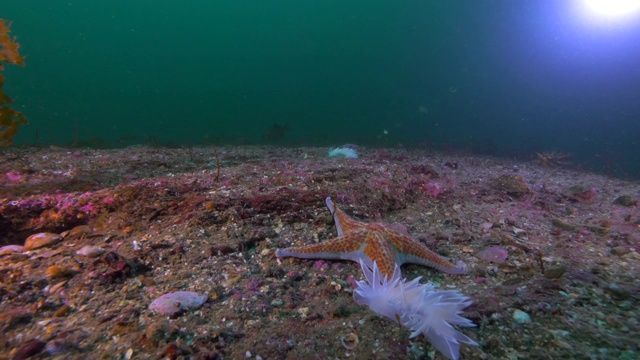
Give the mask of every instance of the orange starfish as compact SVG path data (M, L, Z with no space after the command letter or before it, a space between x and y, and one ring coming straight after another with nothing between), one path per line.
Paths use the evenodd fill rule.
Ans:
M362 260L371 269L375 261L381 273L390 279L393 274L396 264L400 266L405 263L412 263L432 267L449 274L462 274L466 272L465 265L459 262L455 265L447 261L410 236L404 227L400 225L386 225L378 223L365 223L354 220L345 213L336 207L329 196L326 203L334 219L339 236L324 242L276 250L276 257L295 257L309 259L339 259L357 261Z

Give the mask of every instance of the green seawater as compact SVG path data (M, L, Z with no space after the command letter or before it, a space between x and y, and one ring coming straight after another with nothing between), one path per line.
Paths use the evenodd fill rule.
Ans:
M640 175L640 52L640 21L599 23L579 8L580 1L510 1L468 0L454 1L205 1L165 0L115 1L1 1L0 17L13 21L12 34L18 38L27 66L7 68L5 90L30 121L15 139L15 145L70 145L96 147L120 147L138 144L173 146L229 144L272 144L284 146L338 146L345 143L381 147L406 147L452 149L530 160L536 152L557 151L572 154L575 163L621 176ZM272 131L286 125L288 131Z

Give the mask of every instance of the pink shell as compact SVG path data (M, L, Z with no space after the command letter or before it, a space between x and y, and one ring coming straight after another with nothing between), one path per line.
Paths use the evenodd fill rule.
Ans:
M149 309L157 313L167 315L173 315L186 310L196 309L203 305L209 297L205 294L203 295L193 292L183 291L176 292L165 294L153 301L149 307Z
M23 250L23 246L17 245L5 245L7 246L0 247L0 256L18 252L20 252Z
M489 262L500 263L505 262L508 256L508 252L504 247L495 246L486 249L477 253L476 256L481 259Z

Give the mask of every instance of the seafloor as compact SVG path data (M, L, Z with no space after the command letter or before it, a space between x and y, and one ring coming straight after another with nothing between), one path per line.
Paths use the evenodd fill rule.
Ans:
M444 289L458 289L475 301L463 314L478 326L460 330L479 343L479 347L462 346L461 359L636 359L640 357L640 257L637 250L640 243L640 183L575 170L462 154L386 149L359 149L360 159L328 159L326 148L218 147L179 149L135 147L117 150L41 149L8 149L0 153L0 347L0 359L178 359L444 359L422 336L410 340L410 331L357 305L352 298L354 281L363 278L358 263L274 257L275 248L321 241L337 235L323 200L329 195L348 215L366 222L400 223L429 248L454 261L462 260L470 269L466 275L448 275L417 265L403 265L403 275L410 279L420 276ZM184 310L172 316L157 314L148 308L160 295L180 291L194 291L209 298L200 308ZM20 247L28 236L38 233L54 233L33 238L25 249Z

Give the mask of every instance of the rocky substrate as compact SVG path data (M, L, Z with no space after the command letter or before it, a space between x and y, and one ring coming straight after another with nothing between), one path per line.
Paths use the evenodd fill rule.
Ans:
M458 277L415 265L403 266L403 275L410 279L420 276L443 289L457 289L475 301L463 314L478 326L460 330L480 344L476 347L463 346L460 358L489 359L634 359L640 357L638 301L640 297L640 211L640 183L578 171L569 167L551 167L462 154L386 149L359 149L360 159L327 159L327 148L226 147L222 148L166 149L135 147L115 150L41 149L11 149L0 154L0 359L159 359L410 358L444 358L421 336L409 339L410 331L355 304L351 297L356 280L363 278L358 263L275 258L274 249L325 240L337 234L323 200L329 195L349 215L364 222L402 223L415 238L445 257L466 263L470 272Z

